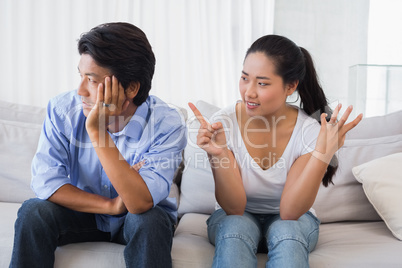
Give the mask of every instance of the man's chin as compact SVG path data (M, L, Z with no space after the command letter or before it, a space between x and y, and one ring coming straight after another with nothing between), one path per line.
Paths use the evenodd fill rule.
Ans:
M88 117L90 111L91 110L87 108L83 108L83 113L85 117Z

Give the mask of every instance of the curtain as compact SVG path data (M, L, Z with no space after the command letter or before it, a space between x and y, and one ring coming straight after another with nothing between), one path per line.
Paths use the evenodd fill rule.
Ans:
M124 21L132 23L141 28L147 35L156 56L156 68L151 93L172 104L186 108L188 101L196 101L201 99L222 107L227 105L239 98L238 85L243 59L247 49L255 39L263 35L272 33L273 29L274 0L126 0L1 0L0 5L0 49L1 53L0 68L1 79L0 100L40 106L45 106L50 98L62 92L77 88L79 83L77 41L81 34L102 23L116 21Z

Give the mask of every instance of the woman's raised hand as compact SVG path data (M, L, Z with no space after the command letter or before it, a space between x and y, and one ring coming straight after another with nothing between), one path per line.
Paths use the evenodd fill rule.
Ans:
M352 105L348 107L345 112L342 116L338 122L337 117L342 106L341 104L338 104L333 113L329 122L326 121L326 113L321 114L321 127L317 141L315 149L314 155L321 160L327 163L329 163L336 151L343 146L347 132L354 128L362 119L363 115L359 114L354 120L347 124L345 124L349 116L353 109Z
M190 103L188 105L193 112L197 119L200 123L200 126L197 137L197 145L204 150L211 156L218 156L223 154L227 148L226 142L226 138L222 123L218 122L211 124L206 121L200 112L195 106L194 104Z

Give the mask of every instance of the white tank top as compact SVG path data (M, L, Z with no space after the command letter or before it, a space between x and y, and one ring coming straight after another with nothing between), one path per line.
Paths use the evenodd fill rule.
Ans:
M236 111L236 104L242 101L240 101L219 111L211 117L211 121L215 122L219 121L223 124L229 149L232 151L239 166L247 198L246 211L258 214L275 214L279 213L280 198L282 193L289 170L297 158L314 150L320 127L319 123L314 119L310 117L302 110L295 107L298 111L297 121L289 141L281 157L279 158L274 156L269 158L277 160L269 169L263 170L249 154L245 145L237 122ZM264 160L268 161L268 158Z

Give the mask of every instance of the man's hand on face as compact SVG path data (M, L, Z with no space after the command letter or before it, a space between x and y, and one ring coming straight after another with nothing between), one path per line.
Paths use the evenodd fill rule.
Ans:
M98 87L97 101L90 113L88 115L86 122L86 127L88 132L96 133L100 133L106 131L108 126L112 124L116 119L120 115L128 108L129 102L126 98L124 89L122 85L115 76L105 78L105 83L100 83Z

